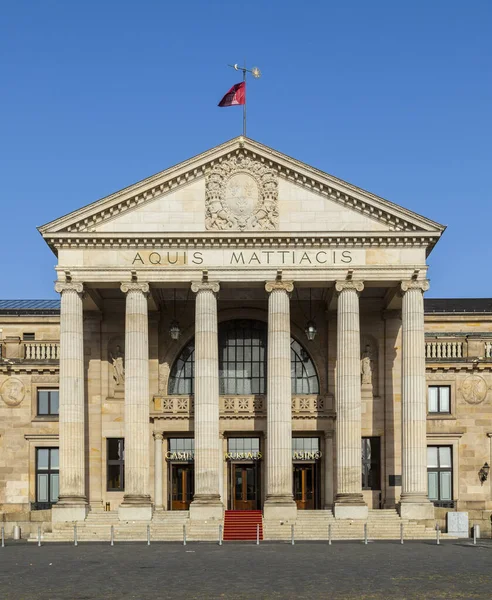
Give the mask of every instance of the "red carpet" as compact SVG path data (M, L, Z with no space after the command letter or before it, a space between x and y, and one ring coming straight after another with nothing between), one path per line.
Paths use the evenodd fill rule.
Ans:
M224 541L243 540L256 540L257 534L257 525L259 525L260 540L263 540L262 517L262 510L225 510L224 532L223 537Z

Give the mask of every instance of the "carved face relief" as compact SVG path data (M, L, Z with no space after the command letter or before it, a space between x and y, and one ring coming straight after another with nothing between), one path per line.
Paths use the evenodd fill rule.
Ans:
M473 375L468 375L463 381L460 390L462 396L467 403L472 404L478 404L484 401L488 390L487 384L483 377L474 373Z
M239 154L214 165L206 179L206 204L205 225L208 230L274 230L278 228L278 178L275 170L267 166L262 162L253 159L246 155Z
M6 404L11 407L17 406L23 401L25 394L25 387L22 381L16 378L11 377L5 381L0 388L0 395L5 403Z

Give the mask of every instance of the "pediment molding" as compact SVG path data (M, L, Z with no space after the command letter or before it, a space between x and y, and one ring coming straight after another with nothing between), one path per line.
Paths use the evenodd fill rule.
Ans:
M438 237L444 230L444 226L330 175L289 157L250 139L239 137L115 193L38 228L44 238L51 239L60 234L68 234L73 237L82 235L93 237L96 233L95 229L101 224L144 205L193 181L209 177L215 172L221 170L220 164L240 160L253 165L258 165L259 169L314 192L344 207L357 212L387 226L390 232L411 233L415 234L432 233ZM240 226L237 232L229 229L227 233L233 234L240 233ZM160 232L158 238L165 238Z

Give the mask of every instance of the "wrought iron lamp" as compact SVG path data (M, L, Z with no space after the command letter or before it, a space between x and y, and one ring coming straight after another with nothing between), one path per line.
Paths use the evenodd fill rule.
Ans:
M486 461L479 471L479 478L481 482L482 486L487 479L488 479L488 475L490 470L490 467Z
M311 287L309 293L309 319L305 327L305 332L306 336L309 341L313 341L317 333L316 325L312 317L312 306Z
M170 324L169 332L172 339L174 340L178 340L181 334L181 330L178 322L176 319L176 289L174 289L174 296L173 309L174 315L173 319Z

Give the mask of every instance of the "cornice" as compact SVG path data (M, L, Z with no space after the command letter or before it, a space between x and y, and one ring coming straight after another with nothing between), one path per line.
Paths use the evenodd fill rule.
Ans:
M425 232L414 233L396 232L381 232L374 235L366 232L321 233L313 232L298 234L286 232L275 232L267 231L262 235L257 232L218 233L214 232L181 235L171 234L121 234L93 233L86 235L70 233L61 233L46 237L46 241L54 249L101 249L106 248L126 249L156 249L219 248L224 247L228 248L289 247L358 247L362 248L379 247L416 247L427 248L434 245L439 240L435 233Z
M62 232L74 234L92 234L98 225L131 210L194 180L204 178L214 166L235 155L242 154L260 162L277 172L279 177L315 192L339 204L384 224L392 231L412 233L423 232L432 232L435 238L432 245L437 241L445 227L420 215L328 174L252 140L240 137L232 140L104 198L40 227L39 231L51 246L51 237Z

